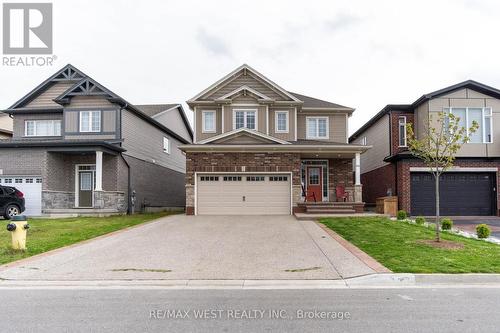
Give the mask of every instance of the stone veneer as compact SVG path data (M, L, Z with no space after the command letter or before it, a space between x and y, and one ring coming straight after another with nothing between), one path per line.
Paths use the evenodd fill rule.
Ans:
M124 192L112 191L96 191L94 194L94 209L112 209L121 212L125 212L127 209L127 204L125 194ZM42 203L43 211L55 209L75 209L75 192L51 191L42 191Z
M300 176L301 164L301 158L299 153L214 153L188 152L186 155L186 214L190 215L194 214L194 199L195 193L194 189L196 172L292 172L292 199L294 212L298 211L297 205L301 200L301 180ZM342 185L348 189L352 189L353 196L352 200L357 199L361 202L361 187L354 187L353 180L352 159L329 159L329 192L335 192L335 186ZM334 196L330 197L334 200Z

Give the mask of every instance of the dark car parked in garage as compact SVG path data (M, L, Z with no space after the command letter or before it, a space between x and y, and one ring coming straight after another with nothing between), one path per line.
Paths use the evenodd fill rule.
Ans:
M13 216L21 214L25 209L25 203L24 194L20 191L13 187L4 186L0 186L0 216L4 216L4 218L9 219Z

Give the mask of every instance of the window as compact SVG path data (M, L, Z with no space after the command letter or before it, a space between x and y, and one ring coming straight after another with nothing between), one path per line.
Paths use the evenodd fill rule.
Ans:
M248 176L247 178L246 176L246 181L251 182L258 181L256 182L261 181L265 181L265 177L263 176Z
M21 178L16 178L15 181L15 183L22 183L23 181L23 179Z
M468 136L470 134L470 143L493 143L492 114L492 109L487 107L485 108L445 108L445 112L448 113L449 112L459 118L458 126L466 128ZM471 134L469 132L468 130L472 125L475 120L479 126L477 131Z
M101 111L81 111L80 114L80 132L100 132L101 130Z
M6 178L5 180L4 178L4 183L12 183L12 179L8 178Z
M170 154L170 140L168 138L164 137L163 140L163 152L169 154Z
M200 181L219 181L219 177L217 176L201 176L200 179Z
M306 135L307 139L328 139L329 135L328 130L328 117L306 117L306 121L307 129Z
M242 177L240 176L224 176L223 179L223 181L241 181L242 179Z
M253 130L257 130L257 111L255 110L234 110L234 112L233 116L234 121L233 125L234 129L245 128Z
M288 177L286 176L270 176L269 179L269 181L288 181Z
M25 123L25 136L61 136L61 120L26 120Z
M202 132L205 133L212 133L216 132L216 112L214 111L202 111Z
M275 114L276 133L288 133L289 129L289 112L287 111L276 111Z
M406 117L404 116L402 116L400 117L399 118L398 126L399 130L399 147L406 147L407 145L407 140L406 121Z
M309 175L308 184L311 185L319 185L320 183L320 169L318 168L310 168L308 171Z
M33 178L26 178L25 182L28 183L33 183Z
M361 141L361 145L362 145L366 146L367 144L367 137L365 136L363 137L362 137Z

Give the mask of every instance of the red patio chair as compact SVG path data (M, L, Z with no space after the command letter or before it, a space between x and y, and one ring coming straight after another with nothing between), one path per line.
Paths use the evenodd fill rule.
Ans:
M341 185L337 186L336 187L336 195L337 201L341 201L345 202L348 200L349 196L349 192L345 191L345 187Z

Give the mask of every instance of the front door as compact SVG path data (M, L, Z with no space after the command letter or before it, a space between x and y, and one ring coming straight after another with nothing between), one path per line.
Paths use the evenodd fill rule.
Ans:
M79 207L93 207L93 171L79 171L79 194L78 199Z
M315 201L322 202L322 167L313 167L309 166L307 169L307 201Z

